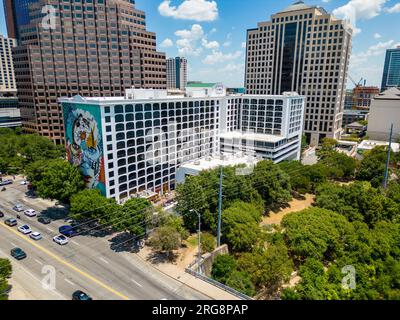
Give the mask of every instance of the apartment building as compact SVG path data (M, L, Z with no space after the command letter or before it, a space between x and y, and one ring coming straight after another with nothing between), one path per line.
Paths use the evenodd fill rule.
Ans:
M171 58L167 59L166 67L167 71L167 89L178 89L184 91L186 87L187 83L187 60L182 57L177 57L175 58Z
M259 22L257 28L248 30L247 36L245 88L247 94L262 94L277 95L287 92L297 92L307 98L304 121L304 132L312 145L317 145L324 137L339 138L341 131L349 60L351 51L352 35L352 27L345 21L339 20L320 7L306 5L303 1L299 1L272 16L269 22Z
M271 159L276 162L292 159L300 159L302 117L304 106L304 98L293 93L285 96L274 96L226 95L226 91L218 86L212 90L196 92L192 91L180 96L168 95L166 90L149 90L137 89L127 90L125 97L96 98L92 97L84 98L80 96L60 99L63 110L65 126L65 134L69 161L81 169L87 182L87 187L100 189L105 196L120 200L148 190L161 193L176 189L176 171L183 165L197 160L220 155L222 153L241 153L260 158ZM257 118L253 121L253 109L256 108ZM230 142L231 135L236 139Z
M13 48L16 46L16 40L11 38L6 38L0 34L0 95L8 94L16 94L17 90L14 70L14 66L12 52Z
M392 87L400 87L400 45L396 48L387 50L385 59L384 70L382 80L381 91L384 91Z
M126 87L166 89L166 54L156 51L156 35L146 30L146 17L144 12L136 9L134 0L95 0L91 1L69 0L38 0L29 5L29 24L20 27L20 44L15 50L15 69L23 127L26 132L38 133L51 139L58 144L64 143L64 125L61 107L56 100L60 97L70 97L75 95L90 96L123 96ZM51 5L55 13L54 25L47 20L50 12L42 13L42 9L47 5Z

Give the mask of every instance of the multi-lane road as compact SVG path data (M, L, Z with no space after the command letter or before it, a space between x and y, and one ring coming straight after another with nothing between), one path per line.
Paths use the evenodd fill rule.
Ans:
M6 257L12 260L15 271L12 280L29 292L34 299L71 299L72 293L76 290L81 290L87 293L95 299L112 300L180 300L184 299L197 300L204 300L210 298L160 272L133 254L126 252L117 252L110 249L110 237L103 237L78 236L71 239L67 245L61 246L52 241L53 237L58 234L58 228L65 223L63 219L53 221L48 225L44 225L38 222L36 218L29 218L22 213L17 225L28 224L32 230L40 232L44 238L38 241L31 240L28 236L18 232L17 227L11 228L4 224L4 220L11 217L16 217L16 212L11 209L16 202L21 203L24 207L33 209L38 213L48 209L48 203L40 199L32 199L25 196L26 186L20 185L18 180L12 185L7 186L7 190L0 193L0 209L5 213L5 217L0 219L0 257ZM27 258L19 262L10 257L10 250L15 247L21 247L27 254Z

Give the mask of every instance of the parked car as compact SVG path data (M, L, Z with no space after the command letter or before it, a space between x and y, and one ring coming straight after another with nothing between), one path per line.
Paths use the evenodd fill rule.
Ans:
M18 212L22 212L23 210L23 206L21 204L17 204L13 207L13 211L14 210Z
M0 186L2 186L9 185L13 183L13 181L9 179L5 180L0 181Z
M5 220L5 224L8 226L13 227L18 225L16 224L18 224L16 219L12 218Z
M66 245L68 242L68 238L66 236L62 235L58 235L53 238L53 241L60 245Z
M18 227L18 231L24 234L29 234L33 231L31 229L28 225L25 225Z
M27 185L28 183L28 181L24 180L20 182L20 185Z
M34 240L38 240L42 239L42 235L38 232L34 232L30 234L30 238Z
M21 260L26 258L27 256L25 252L20 248L15 248L11 250L11 256L18 260Z
M4 217L4 213L0 210L0 218Z
M75 227L69 226L62 226L59 228L59 232L63 235L67 236L68 237L72 237L76 235L77 233L75 229L73 228Z
M72 295L72 300L76 300L85 301L93 300L90 296L85 293L85 292L78 290L79 291L75 291Z
M41 217L38 217L38 222L39 222L43 224L49 224L51 223L51 219L47 217L43 216L39 216Z
M35 217L36 215L36 214L35 210L31 209L28 209L24 211L24 214L29 217Z

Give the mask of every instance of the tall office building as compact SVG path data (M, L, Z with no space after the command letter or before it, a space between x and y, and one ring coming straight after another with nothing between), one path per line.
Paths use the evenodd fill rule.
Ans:
M187 84L187 59L180 57L172 58L167 59L167 89L178 89L184 91Z
M305 134L312 145L318 144L325 137L338 138L341 132L343 111L345 98L348 67L351 50L352 36L352 28L347 22L337 19L320 7L306 5L303 1L299 1L276 14L272 15L270 21L258 23L258 27L247 31L247 55L245 85L247 94L281 94L286 91L294 91L307 97L304 125Z
M39 0L29 6L30 23L20 27L20 44L15 50L15 69L23 129L28 132L36 132L51 139L56 143L64 143L62 110L56 99L60 98L77 95L88 96L121 96L127 88L145 88L166 89L166 61L165 54L156 51L156 34L146 30L145 13L136 9L133 0L95 0L91 1ZM41 13L45 5L52 5L55 10L54 21L48 19L50 13Z
M8 33L8 37L18 39L19 37L19 30L22 25L28 24L30 20L29 15L29 4L37 2L39 0L3 0L3 3Z
M15 95L17 90L15 78L13 58L12 55L12 51L16 44L16 40L11 38L6 38L0 35L0 95Z
M388 49L386 54L383 77L382 80L381 90L384 91L392 87L400 87L400 46L396 47L398 48L392 49Z

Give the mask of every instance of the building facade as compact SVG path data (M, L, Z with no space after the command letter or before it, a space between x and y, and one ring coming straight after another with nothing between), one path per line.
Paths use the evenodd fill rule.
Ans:
M13 57L12 55L13 49L16 45L16 40L11 38L6 38L0 35L0 95L9 94L16 94L17 90L16 82L15 77Z
M89 96L123 96L126 88L155 88L166 89L166 63L165 54L156 51L156 35L146 30L146 18L144 12L136 9L133 0L103 0L83 1L39 0L29 6L30 23L20 28L20 44L15 50L15 69L23 127L26 132L36 132L51 139L58 144L64 143L64 125L61 107L56 100L60 97L68 97L76 95ZM52 5L55 11L55 25L43 23L50 12L41 13L45 5Z
M393 141L397 141L400 137L400 88L393 87L385 91L373 99L371 106L368 124L368 135L371 140L388 141L391 124L393 124Z
M186 87L187 83L187 59L180 57L172 58L167 59L166 67L167 73L167 89L178 89L184 91Z
M20 112L18 108L18 101L17 97L10 96L6 97L4 96L0 96L0 128L11 128L20 127L21 125L21 119Z
M371 105L371 103L374 97L380 93L380 88L376 87L356 86L353 90L353 108L357 110L369 110Z
M29 14L29 5L38 1L39 0L3 0L4 11L5 15L6 22L8 35L9 38L19 39L19 31L20 27L24 25L29 24L30 19Z
M389 49L386 51L386 55L382 80L381 91L384 91L392 87L400 87L400 46L396 47L398 48L393 49Z
M322 8L309 6L299 1L284 10L271 16L271 20L267 22L259 22L257 28L248 30L247 34L246 65L245 87L248 94L263 94L278 95L284 92L297 92L307 98L304 122L304 132L312 145L318 144L324 137L339 138L342 128L342 120L346 89L348 67L352 44L352 27L346 22L335 18Z
M304 98L297 95L276 97L239 95L227 96L225 92L199 93L194 95L168 96L166 91L128 89L125 97L103 98L83 98L79 96L60 99L63 109L68 159L73 164L79 166L85 177L88 187L100 189L105 196L120 200L147 190L163 193L176 188L176 172L182 165L210 156L220 155L223 149L229 153L241 151L246 154L252 154L279 161L300 157L302 117L304 105ZM228 145L227 134L235 135L239 145ZM251 116L255 105L258 118L254 122ZM249 109L249 119L240 119L241 115L245 116ZM266 117L271 117L271 125L266 121ZM245 136L252 132L256 132L256 136ZM296 139L297 146L292 145ZM270 142L274 145L263 145ZM256 144L256 150L251 149Z

